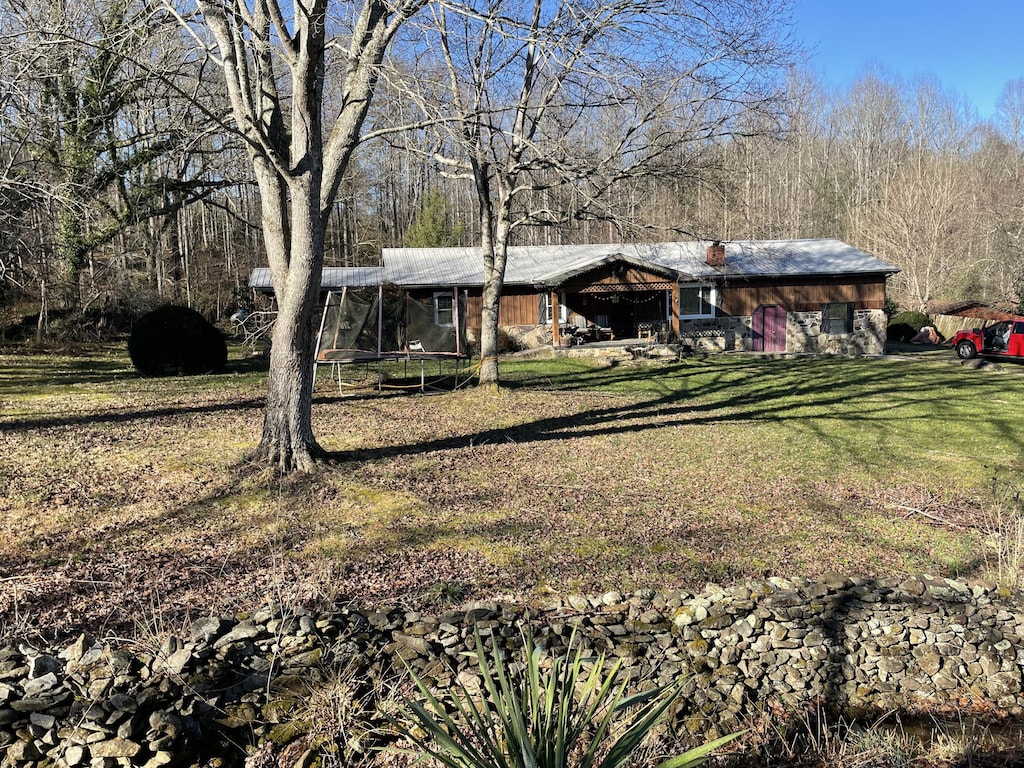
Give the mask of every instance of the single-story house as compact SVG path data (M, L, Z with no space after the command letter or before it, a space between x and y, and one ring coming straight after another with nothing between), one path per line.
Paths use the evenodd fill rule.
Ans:
M502 328L528 345L658 336L708 351L744 350L799 353L878 354L884 351L886 322L884 310L886 279L899 269L834 238L798 240L535 246L510 247L499 317ZM321 280L325 291L385 285L404 290L417 301L433 301L435 323L454 324L463 304L467 338L479 338L484 268L478 248L392 248L383 250L381 266L372 268L325 268ZM256 269L249 284L255 290L270 290L268 270Z

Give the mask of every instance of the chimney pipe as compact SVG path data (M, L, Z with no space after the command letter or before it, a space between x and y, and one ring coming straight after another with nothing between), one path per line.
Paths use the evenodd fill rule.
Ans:
M725 250L725 246L716 240L707 248L706 255L706 262L709 266L720 267L724 267L726 259Z

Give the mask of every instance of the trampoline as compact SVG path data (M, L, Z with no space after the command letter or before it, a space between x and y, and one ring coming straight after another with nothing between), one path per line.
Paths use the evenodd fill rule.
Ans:
M462 362L470 358L465 332L466 304L465 294L454 288L433 292L429 297L417 298L408 291L388 285L347 287L327 292L317 337L314 370L314 382L319 365L330 365L339 386L339 392L343 390L343 366L352 363L376 363L378 391L384 389L382 364L389 361L404 362L407 378L409 362L419 361L420 366L419 390L426 391L426 363L437 361L439 378L444 361L454 361L456 388L462 373Z

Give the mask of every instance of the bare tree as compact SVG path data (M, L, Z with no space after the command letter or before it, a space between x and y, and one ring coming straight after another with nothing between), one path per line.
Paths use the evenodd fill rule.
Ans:
M428 117L449 129L438 140L435 158L449 173L471 179L475 190L484 267L480 383L495 387L499 380L497 359L498 311L509 245L516 229L532 226L565 226L573 220L597 215L625 225L629 216L613 209L621 198L609 192L630 188L626 182L685 173L692 150L736 127L736 116L758 111L770 114L779 101L777 67L788 61L789 49L783 38L785 3L721 0L708 4L684 0L496 1L439 6L426 36L444 56L440 67L428 57L418 71L417 95Z
M701 170L702 184L689 210L676 215L698 222L697 231L711 232L724 239L771 239L816 236L836 237L837 233L836 209L827 167L828 145L823 141L824 113L827 102L822 84L809 73L793 70L786 79L787 94L785 114L778 120L765 121L760 115L752 115L753 123L737 135L707 150L718 160L705 163Z
M419 8L422 0L371 0L339 6L352 15L346 20L329 18L327 0L296 0L288 10L275 0L197 0L202 20L216 43L234 124L246 144L260 193L262 231L279 312L273 335L263 434L253 460L288 471L311 471L323 453L314 436L311 423L313 361L312 314L319 295L326 233L334 202L360 136L387 49L404 22ZM324 122L327 51L339 52L333 125Z
M943 91L935 80L926 79L918 82L906 104L904 148L901 161L885 172L886 182L876 189L877 200L869 201L864 210L863 234L872 244L872 250L900 266L902 270L896 277L897 289L906 303L918 311L925 311L928 301L955 292L956 280L961 280L984 260L985 254L974 249L973 193L967 161L974 142L972 125L964 104L953 94Z
M37 204L49 206L56 265L53 276L68 307L80 305L80 275L95 252L151 218L168 215L223 184L223 177L206 174L213 152L202 141L208 120L193 106L202 99L202 74L183 43L181 31L172 20L133 0L71 3L51 0L24 3L1 1L0 8L8 29L2 40L13 96L0 117L5 137L20 142L23 162L18 177L23 189L32 187Z
M1020 302L1024 297L1024 80L1014 80L1006 85L997 104L996 131L986 141L978 158L980 189L985 194L980 204L985 220L989 222L988 233L993 253L992 272L993 291L1000 298L1015 298Z
M835 139L838 151L833 157L831 163L834 195L846 227L846 235L855 242L866 243L864 219L870 208L881 197L881 191L896 175L908 151L907 105L902 84L880 69L872 68L861 75L847 92L838 98L829 114L829 135Z

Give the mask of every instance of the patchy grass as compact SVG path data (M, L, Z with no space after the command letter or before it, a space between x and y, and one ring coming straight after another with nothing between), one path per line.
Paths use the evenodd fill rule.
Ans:
M265 374L239 358L225 376L149 380L136 377L123 353L106 349L83 355L0 355L0 520L7 535L0 544L0 635L66 636L78 631L131 633L171 627L210 611L245 611L268 598L322 606L348 600L428 605L451 601L452 584L465 599L507 595L529 600L550 590L595 592L645 587L699 589L708 581L729 582L767 574L814 575L829 571L876 576L920 572L969 578L992 574L981 525L991 479L1024 475L1024 371L970 371L950 360L722 357L682 362L603 367L577 359L503 361L504 391L493 396L471 389L421 396L399 366L387 370L396 389L347 388L345 397L325 375L318 384L313 425L334 460L315 476L281 479L247 466L244 459L259 438Z

